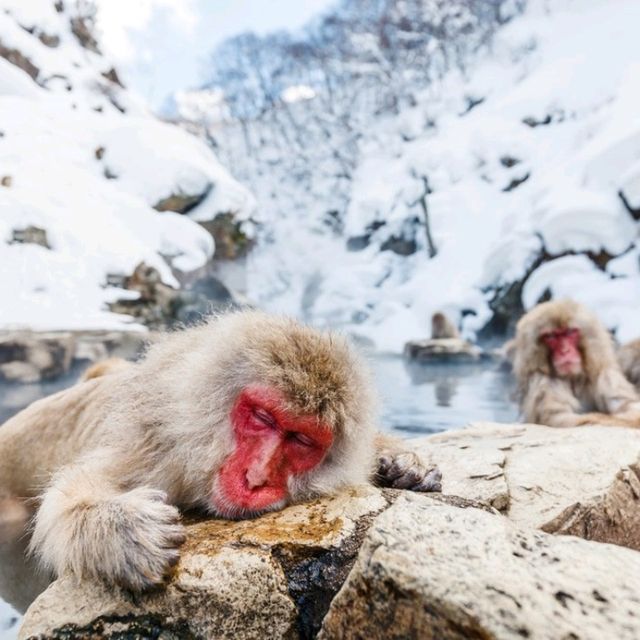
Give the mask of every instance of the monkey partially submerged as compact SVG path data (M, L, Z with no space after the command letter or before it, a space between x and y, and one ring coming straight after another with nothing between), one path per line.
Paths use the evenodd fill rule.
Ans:
M542 302L519 320L512 348L513 356L513 369L517 379L522 413L525 421L560 427L592 424L640 427L640 396L625 377L616 358L613 341L607 330L587 308L569 300Z
M195 509L228 518L250 517L376 477L381 484L424 491L440 490L438 470L427 470L413 453L402 453L388 438L375 436L375 400L366 370L348 343L339 336L318 332L293 321L249 310L222 316L194 329L172 334L153 347L139 364L118 368L33 404L0 428L0 506L43 494L36 518L32 546L47 567L59 574L68 570L80 577L97 577L137 591L160 582L170 566L176 563L184 536L178 509Z

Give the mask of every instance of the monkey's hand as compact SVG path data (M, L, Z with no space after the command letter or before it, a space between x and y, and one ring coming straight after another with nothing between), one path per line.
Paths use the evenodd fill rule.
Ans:
M41 558L45 566L59 574L70 572L82 579L89 578L100 579L112 586L118 586L134 591L141 591L160 583L179 558L178 547L184 542L185 537L178 510L165 503L165 494L161 491L145 488L137 488L120 494L105 484L108 480L86 473L81 468L62 471L55 483L45 494L36 518L31 547Z
M618 423L624 426L635 428L640 428L640 411L633 409L635 410L628 410L621 412L613 414L612 417L618 421Z
M416 454L411 452L403 452L399 453L382 453L378 460L378 467L376 475L376 485L425 492L440 492L442 488L441 482L442 474L436 467L428 469Z
M640 413L630 411L621 413L611 414L595 413L577 414L575 418L575 426L588 426L586 425L598 426L640 427Z

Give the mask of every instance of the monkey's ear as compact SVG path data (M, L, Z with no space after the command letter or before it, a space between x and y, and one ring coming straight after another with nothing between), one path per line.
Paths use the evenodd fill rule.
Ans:
M529 379L532 374L539 373L548 376L552 374L546 348L541 342L539 338L539 332L537 328L533 327L532 329L526 329L521 331L515 338L515 345L513 359L513 368L517 378L522 380Z

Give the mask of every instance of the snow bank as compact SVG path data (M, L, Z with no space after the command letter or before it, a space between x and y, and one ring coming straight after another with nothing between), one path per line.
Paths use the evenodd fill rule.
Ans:
M235 211L240 219L249 215L253 204L250 194L229 175L202 141L151 116L135 97L118 84L117 76L105 57L81 44L71 30L73 10L57 12L52 1L36 0L27 3L18 0L3 3L4 12L0 14L0 45L20 52L23 69L0 57L0 208L0 327L29 326L38 329L102 328L121 327L131 319L107 312L106 303L126 294L106 284L108 274L129 274L141 260L157 268L167 284L177 284L167 260L176 268L186 272L201 266L214 254L213 238L191 219L207 220L222 212ZM188 217L168 211L160 214L151 207L171 195L207 195ZM46 231L46 243L24 243L24 230L32 226Z
M417 104L395 116L371 118L361 124L355 170L350 181L335 177L341 172L332 154L350 149L351 139L335 140L327 153L305 148L305 160L276 145L264 129L257 160L239 156L240 136L230 131L223 150L237 173L256 192L267 231L250 261L249 294L263 306L298 314L317 324L336 324L371 341L381 350L400 351L405 340L426 335L431 313L443 308L462 324L466 336L472 336L493 317L492 300L497 290L524 279L536 264L542 264L524 288L523 305L531 307L548 288L553 295L568 295L589 304L622 339L640 334L637 301L640 293L639 224L627 207L640 211L640 45L636 25L640 24L640 4L635 0L615 2L564 0L552 3L530 0L528 12L500 30L491 54L480 57L464 78L452 72L439 84L417 94ZM327 117L315 99L291 107L300 127ZM422 203L426 178L433 193L425 197L436 257L429 257ZM483 100L469 111L469 96Z

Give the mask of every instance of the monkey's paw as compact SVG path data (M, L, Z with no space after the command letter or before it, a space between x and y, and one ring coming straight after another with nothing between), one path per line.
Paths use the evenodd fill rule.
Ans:
M428 469L416 454L411 452L405 452L397 454L385 454L380 457L378 462L377 479L379 485L383 486L422 492L440 492L442 488L441 482L442 476L437 467Z
M107 549L103 550L106 569L102 577L113 584L134 591L141 591L163 582L164 578L177 563L180 557L179 548L186 539L184 528L180 523L180 514L176 507L166 504L164 492L145 488L139 488L122 495L120 504L122 508L120 521L114 524L113 535L115 539L110 546L117 544L120 548L114 548L109 560Z
M184 528L179 522L180 516L178 510L165 502L166 496L164 492L146 488L138 488L91 503L71 493L64 494L58 489L47 490L36 519L30 548L39 555L44 565L59 575L69 571L81 579L89 577L99 579L112 586L122 587L134 591L141 591L162 582L165 575L179 560L178 547L185 541ZM68 499L66 505L62 499L63 495Z

